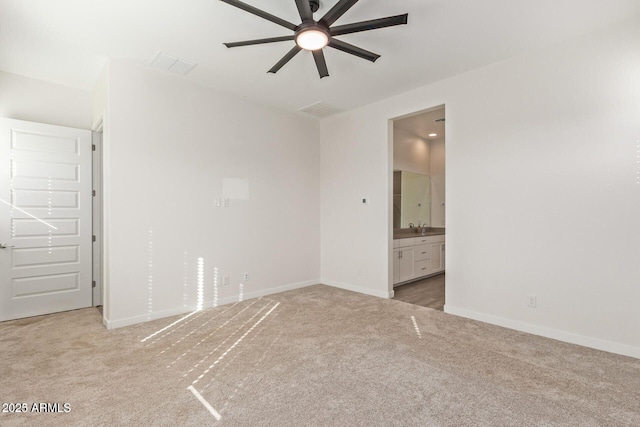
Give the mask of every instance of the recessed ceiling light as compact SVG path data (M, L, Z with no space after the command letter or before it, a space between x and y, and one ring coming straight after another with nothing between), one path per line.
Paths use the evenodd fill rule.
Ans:
M434 137L439 136L435 133L431 133L430 135L429 133L429 137Z

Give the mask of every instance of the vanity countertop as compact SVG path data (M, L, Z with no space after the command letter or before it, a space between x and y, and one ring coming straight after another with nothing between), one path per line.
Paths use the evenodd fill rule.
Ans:
M411 238L424 236L445 235L445 228L436 228L428 227L424 234L420 233L421 232L413 231L416 229L404 229L394 230L393 236L394 240L399 239Z

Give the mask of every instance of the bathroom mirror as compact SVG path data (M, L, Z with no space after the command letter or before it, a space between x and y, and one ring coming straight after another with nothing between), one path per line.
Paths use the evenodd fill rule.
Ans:
M417 173L405 171L394 171L393 182L393 219L394 229L407 228L412 224L415 226L425 224L431 227L431 184L429 176Z

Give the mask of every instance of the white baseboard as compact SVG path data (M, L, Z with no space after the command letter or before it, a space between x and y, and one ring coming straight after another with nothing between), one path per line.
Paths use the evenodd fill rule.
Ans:
M247 293L244 295L244 299L251 299L275 294L287 291L306 287L319 284L321 283L320 278L312 280L285 285L256 291ZM234 302L238 301L236 297L227 298L225 304Z
M323 279L322 278L321 283L330 286L342 289L360 293L377 297L387 299L391 299L394 295L394 291L380 291L349 284L331 280Z
M195 307L179 307L160 311L156 311L148 314L140 315L114 320L103 320L107 329L115 329L136 324L173 316L195 311Z
M565 342L608 352L640 359L640 347L637 347L590 337L540 326L524 322L472 311L447 305L443 308L446 313L504 327Z
M136 324L187 313L195 311L197 307L177 307L165 310L158 311L147 314L138 315L116 320L109 320L103 319L103 323L107 329L115 329ZM243 295L243 300L247 300L275 294L290 290L301 288L313 285L320 284L320 279L301 282L249 292ZM227 305L238 301L238 296L219 298L216 306ZM207 308L213 307L213 300L204 301L204 307Z

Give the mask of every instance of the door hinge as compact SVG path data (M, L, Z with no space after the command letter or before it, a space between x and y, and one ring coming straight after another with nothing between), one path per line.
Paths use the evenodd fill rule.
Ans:
M96 281L92 281L92 287L95 288L96 286Z
M96 195L96 190L92 190L92 196L95 197Z
M96 237L94 234L92 237L92 241L95 242L96 241Z
M92 151L96 151L96 145L94 144L92 144Z

